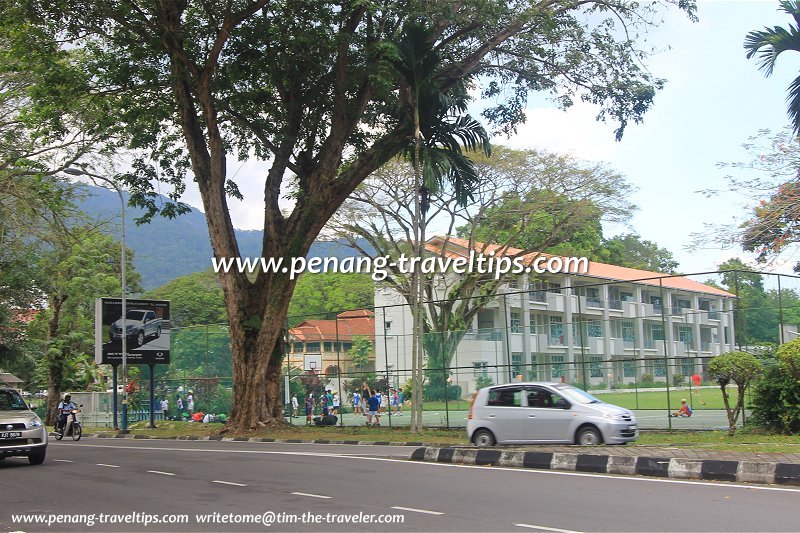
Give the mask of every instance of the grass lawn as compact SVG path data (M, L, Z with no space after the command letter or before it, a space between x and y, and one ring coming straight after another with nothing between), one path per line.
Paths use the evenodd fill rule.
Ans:
M680 446L695 446L703 449L725 451L738 451L754 453L800 453L800 437L768 434L753 430L739 430L734 437L729 437L725 431L645 431L634 445L671 447ZM402 442L422 442L427 445L468 445L465 430L427 430L420 434L412 434L406 428L326 427L287 426L266 428L242 434L224 436L309 440L348 440ZM204 424L168 421L157 423L158 429L148 429L146 421L133 424L129 427L131 434L148 435L159 437L192 436L208 436L217 434L222 428L222 424Z
M597 398L605 402L613 404L630 409L667 409L667 391L653 391L641 390L637 392L612 392L596 394ZM712 409L725 409L720 388L703 388L699 393L684 389L670 390L670 410L677 410L680 406L680 400L684 398L693 410ZM730 402L735 402L736 394L735 390L729 390Z

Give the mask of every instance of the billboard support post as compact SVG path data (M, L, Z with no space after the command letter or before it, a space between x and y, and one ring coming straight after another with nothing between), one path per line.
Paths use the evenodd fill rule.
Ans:
M112 364L112 383L113 391L112 395L113 401L113 430L119 430L118 419L118 364Z
M154 388L155 381L154 380L154 374L155 364L149 364L149 380L150 392L149 396L150 406L150 415L149 428L153 429L156 427L154 422L155 412L155 397L156 399Z

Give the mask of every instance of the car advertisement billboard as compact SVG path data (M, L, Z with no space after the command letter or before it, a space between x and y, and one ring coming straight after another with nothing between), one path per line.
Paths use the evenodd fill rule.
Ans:
M126 299L126 317L124 321L127 332L127 364L170 364L170 302L161 300ZM122 340L123 336L122 303L121 298L98 298L96 302L95 327L95 363L100 364L122 364Z

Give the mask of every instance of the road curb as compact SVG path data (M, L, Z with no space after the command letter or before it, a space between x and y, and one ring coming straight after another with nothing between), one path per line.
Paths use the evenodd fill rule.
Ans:
M325 444L352 445L372 445L416 447L425 446L423 442L416 441L408 442L386 441L331 440L327 439L306 440L298 439L282 439L250 437L225 437L220 435L202 436L174 436L170 437L134 434L124 434L112 432L110 433L104 433L84 434L83 438L113 438L136 439L169 440L189 440L212 441L237 442L263 442L286 443Z
M419 447L411 454L411 460L458 464L496 466L536 469L632 475L681 479L692 479L800 486L800 464L791 463L696 459L641 456L636 457L577 453L559 453L449 447Z

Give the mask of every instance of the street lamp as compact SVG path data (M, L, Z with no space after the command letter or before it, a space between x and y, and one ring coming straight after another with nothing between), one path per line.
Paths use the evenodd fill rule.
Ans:
M125 202L123 196L122 191L117 183L109 178L85 171L87 170L72 168L67 168L63 171L69 175L78 176L86 176L92 179L100 180L110 185L118 194L121 204L121 309L122 315L121 319L122 335L122 375L123 389L122 412L122 422L121 433L127 433L127 419L128 397L126 380L127 372L127 335L126 316L127 312L126 307L126 261L125 238ZM117 392L115 389L114 393L116 396Z

